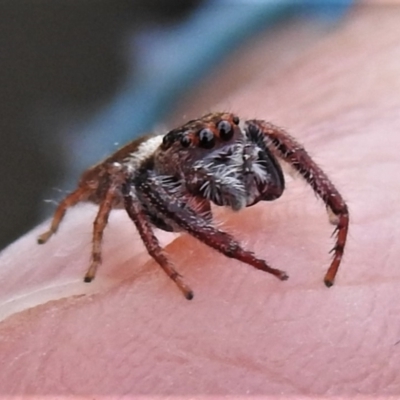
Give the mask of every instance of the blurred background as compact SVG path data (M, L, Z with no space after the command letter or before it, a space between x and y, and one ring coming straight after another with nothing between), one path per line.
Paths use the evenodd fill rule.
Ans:
M69 190L73 190L81 172L125 143L146 131L169 127L211 110L213 106L236 89L254 72L253 67L262 68L274 63L274 51L284 52L289 57L302 49L298 47L274 48L274 35L294 24L299 27L299 35L312 29L314 38L332 28L348 11L351 0L324 1L200 0L87 0L79 2L68 0L3 0L0 4L0 208L1 217L0 244L1 249L50 215L58 202ZM257 52L258 38L270 36L269 54Z

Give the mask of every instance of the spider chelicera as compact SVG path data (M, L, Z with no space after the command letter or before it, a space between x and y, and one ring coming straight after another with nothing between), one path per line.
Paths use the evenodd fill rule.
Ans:
M101 246L103 235L111 209L124 208L135 224L147 250L188 299L193 299L193 292L175 269L173 264L164 253L154 233L154 227L169 231L184 231L227 256L241 261L284 280L288 278L286 272L270 267L267 263L242 247L235 238L213 226L210 203L231 208L236 211L253 205L262 200L271 201L280 197L285 187L284 177L280 162L286 162L305 179L315 192L324 202L332 221L335 225L336 240L333 250L333 259L324 279L326 286L332 286L342 258L347 236L349 221L348 209L341 195L325 174L315 163L300 144L282 129L262 120L249 120L241 123L236 115L222 112L208 114L161 135L150 135L141 137L128 144L103 161L84 172L77 189L64 198L55 211L50 229L38 238L38 243L45 243L57 230L68 208L85 201L99 204L99 209L94 222L91 263L84 279L86 283L92 281L101 262Z

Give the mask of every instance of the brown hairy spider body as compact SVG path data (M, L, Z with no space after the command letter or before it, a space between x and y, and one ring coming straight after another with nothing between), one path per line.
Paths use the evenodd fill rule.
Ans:
M45 243L56 231L68 208L82 201L88 201L100 205L94 222L91 263L84 279L86 283L93 280L101 260L101 243L110 212L114 208L124 208L135 224L147 250L188 299L193 298L193 292L184 282L164 253L154 233L154 227L169 231L184 231L227 256L236 259L272 274L281 280L289 278L285 272L272 268L264 261L245 249L230 235L213 226L210 203L231 208L237 211L255 204L262 200L269 201L279 198L284 190L284 176L279 162L286 162L306 180L315 192L324 202L335 226L336 241L333 251L333 259L324 279L326 286L332 286L343 255L348 230L349 218L347 207L340 194L324 173L297 142L283 130L265 121L251 120L240 123L238 117L229 113L212 113L186 124L163 135L144 136L128 144L103 161L84 172L77 188L61 202L55 212L50 229L38 238L38 243Z

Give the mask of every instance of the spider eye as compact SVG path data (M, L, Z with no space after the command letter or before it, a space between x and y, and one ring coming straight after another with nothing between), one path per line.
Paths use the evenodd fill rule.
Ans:
M232 120L234 123L234 124L238 125L240 122L240 121L239 117L235 116L234 116Z
M180 140L181 145L184 147L189 147L191 143L191 141L189 137L187 136L182 136Z
M200 146L206 149L210 149L214 147L215 143L214 133L211 130L207 128L202 130L199 133L199 138Z
M171 143L169 135L165 135L163 138L162 143L163 148L165 149L169 148Z
M232 126L228 121L224 120L223 120L219 122L217 127L218 127L220 134L220 138L225 141L227 141L231 139L233 135L234 131Z

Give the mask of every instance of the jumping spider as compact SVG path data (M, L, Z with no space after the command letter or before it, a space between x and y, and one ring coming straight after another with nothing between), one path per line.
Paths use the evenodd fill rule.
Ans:
M193 294L164 253L154 233L154 227L169 231L185 231L207 245L230 257L272 274L281 280L289 279L285 272L271 267L264 261L245 249L230 235L213 226L210 203L231 208L236 211L253 205L262 200L271 201L281 197L285 184L280 162L286 162L306 180L315 192L324 202L335 226L336 241L333 251L333 259L324 279L326 286L332 286L342 258L348 230L349 216L347 207L340 194L324 173L297 142L282 129L262 120L251 120L240 123L239 118L231 113L212 113L188 123L163 135L149 135L138 138L117 151L107 159L84 172L77 188L61 202L55 212L50 229L38 238L38 243L45 243L56 231L68 208L82 201L88 201L100 205L94 222L91 264L84 278L85 283L92 281L101 262L101 243L110 212L114 208L124 208L135 224L147 250L188 299L192 299Z

